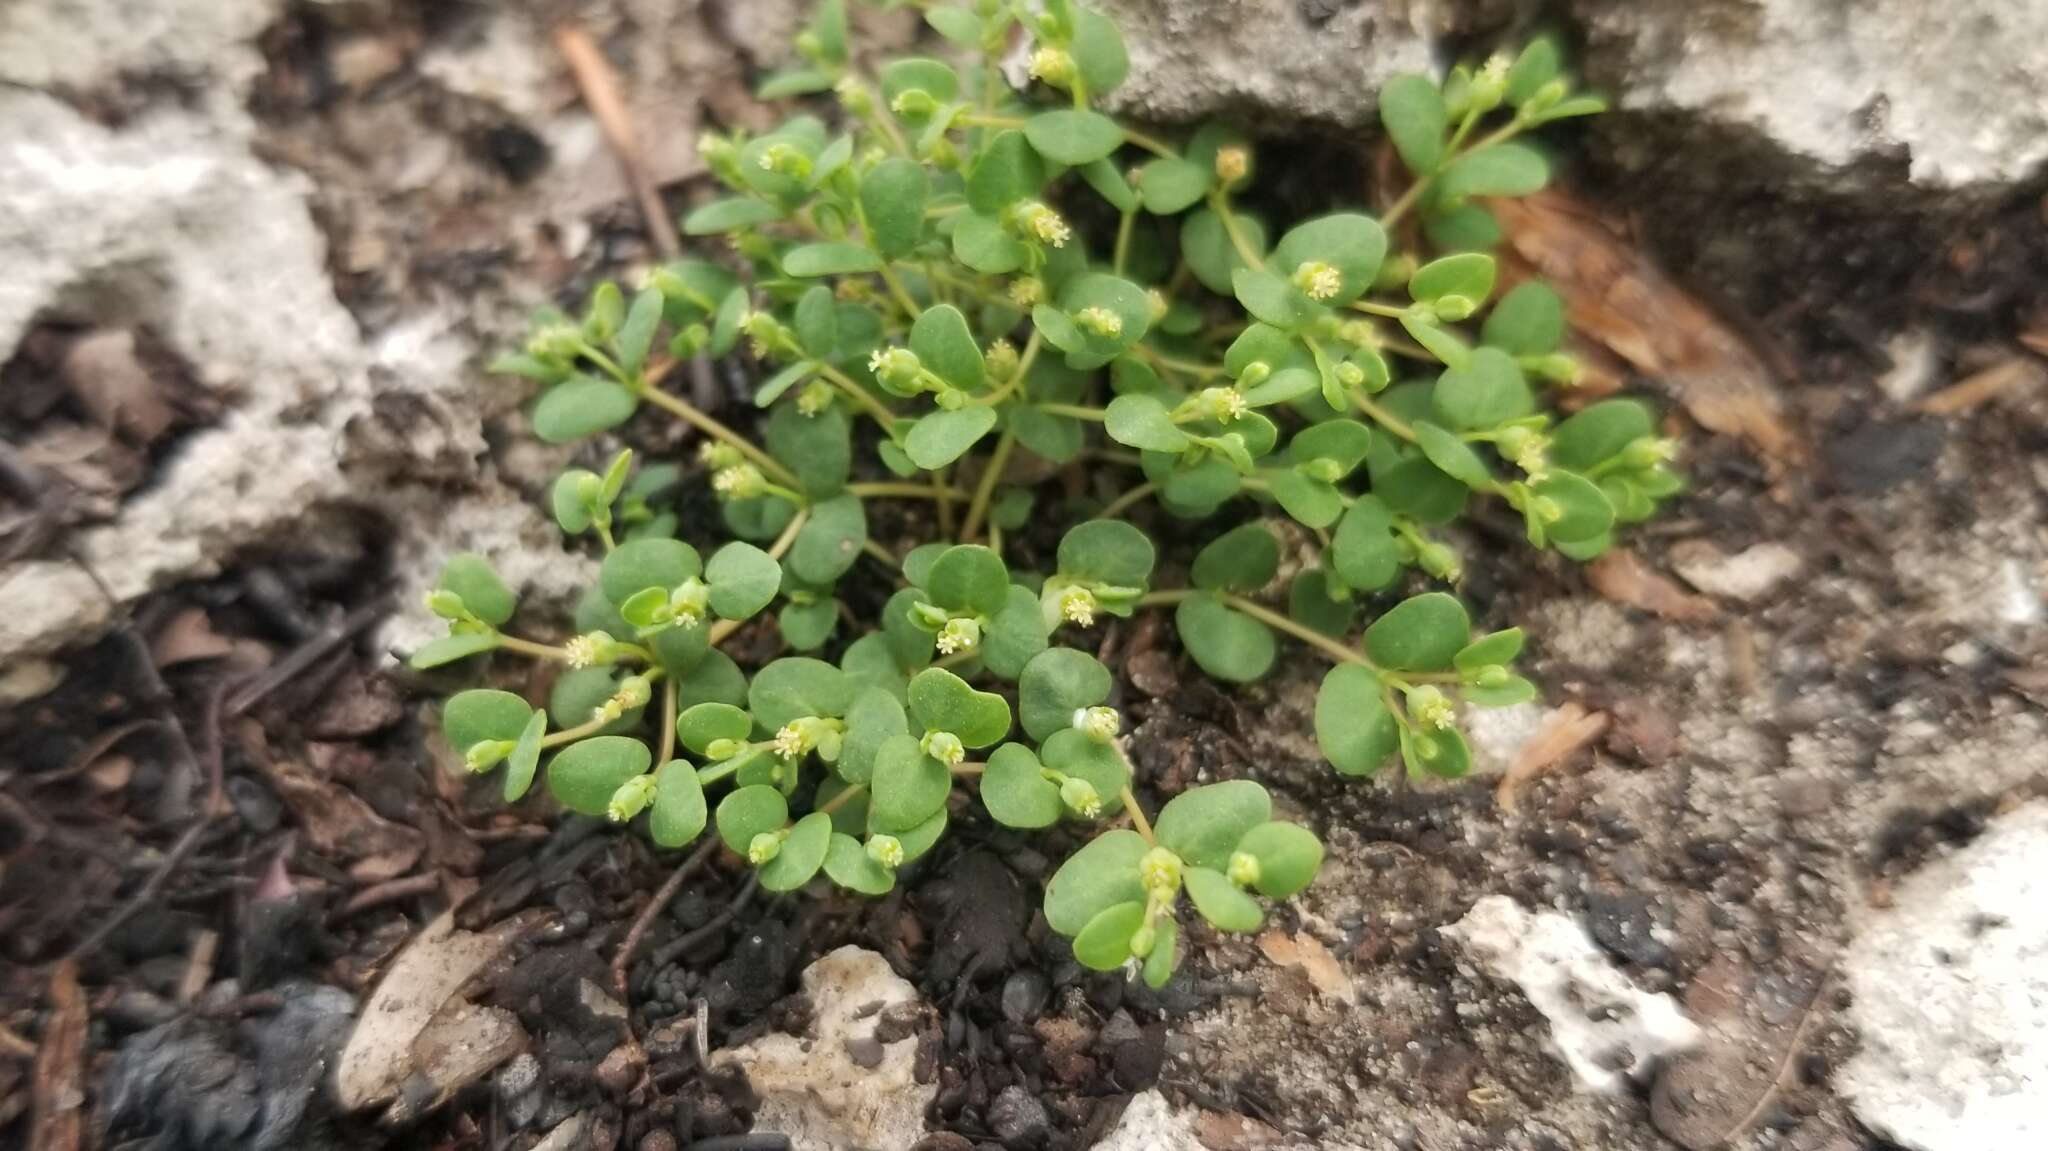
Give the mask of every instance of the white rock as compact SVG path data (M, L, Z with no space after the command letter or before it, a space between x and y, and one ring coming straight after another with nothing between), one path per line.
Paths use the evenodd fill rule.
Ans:
M914 987L894 973L881 955L849 944L823 957L804 970L801 984L813 1007L812 1031L806 1038L774 1033L712 1058L739 1065L762 1100L755 1126L789 1135L794 1146L809 1151L879 1151L910 1147L924 1135L924 1112L938 1091L936 1083L918 1084L913 1069L917 1040L911 1036L883 1046L881 1062L871 1068L859 1066L847 1051L847 1041L872 1039L884 1010L918 1000Z
M1645 993L1614 966L1576 919L1550 910L1532 915L1510 897L1495 894L1479 900L1462 920L1443 931L1461 942L1493 975L1514 982L1551 1024L1550 1045L1585 1088L1603 1092L1623 1091L1630 1077L1643 1080L1661 1057L1688 1049L1699 1043L1700 1029L1683 1015L1670 995Z
M1799 553L1784 544L1773 542L1758 543L1734 555L1727 555L1705 540L1690 540L1673 547L1668 555L1673 569L1696 589L1707 594L1743 602L1754 602L1802 572L1805 563Z
M1834 1081L1861 1121L1893 1141L1925 1151L2011 1151L2048 1146L2048 919L2048 804L2037 802L1993 821L1979 838L1949 858L1927 866L1896 888L1892 905L1861 928L1842 959L1842 971L1853 997L1848 1016L1860 1032L1861 1046Z
M1541 728L1547 712L1542 703L1531 701L1500 708L1467 707L1462 714L1460 724L1470 745L1472 763L1471 772L1476 775L1498 775L1510 767L1523 749Z
M1193 1112L1174 1107L1154 1088L1133 1097L1113 1130L1093 1147L1093 1151L1193 1151L1203 1146L1197 1139Z

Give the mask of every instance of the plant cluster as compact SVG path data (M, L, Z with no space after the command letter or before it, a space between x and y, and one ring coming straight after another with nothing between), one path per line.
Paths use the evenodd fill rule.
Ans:
M694 426L728 541L705 555L676 534L715 534L661 509L684 469L617 456L604 471L570 470L552 488L553 514L566 534L594 536L605 557L566 644L542 644L507 632L515 598L477 556L453 559L430 603L451 630L412 659L421 668L498 650L565 663L545 709L504 691L466 690L446 702L445 733L475 771L502 767L508 801L527 793L545 757L548 789L570 811L645 822L655 844L680 848L712 827L772 891L796 890L821 872L841 888L876 895L942 836L954 790L971 786L990 819L1016 829L1122 820L1069 858L1045 889L1045 917L1090 968L1134 966L1157 985L1178 963L1182 895L1217 929L1242 933L1315 876L1323 850L1313 833L1273 817L1265 790L1241 780L1187 790L1150 819L1134 794L1108 667L1079 645L1103 617L1171 607L1184 648L1210 676L1240 684L1267 674L1283 634L1334 660L1316 701L1315 734L1336 771L1366 777L1388 764L1447 778L1468 769L1458 707L1529 700L1536 689L1510 669L1523 637L1513 629L1475 637L1462 603L1440 589L1393 600L1353 639L1364 615L1414 576L1455 583L1461 560L1440 532L1477 496L1518 511L1531 544L1589 558L1679 487L1648 409L1628 400L1597 402L1558 423L1541 397L1574 381L1558 296L1534 282L1496 296L1495 226L1482 201L1536 191L1549 169L1521 133L1602 106L1572 90L1548 41L1447 78L1401 77L1382 95L1385 125L1414 182L1380 218L1344 211L1275 229L1240 200L1257 177L1252 143L1220 124L1171 145L1096 110L1128 69L1115 25L1068 0L925 7L932 28L981 55L973 68L928 58L894 60L872 78L849 63L844 8L828 0L799 42L805 65L768 81L768 94L830 93L840 126L805 113L762 135L704 136L699 153L730 194L688 214L687 233L728 238L737 264L688 260L656 269L633 297L604 283L581 316L541 315L523 349L494 367L541 383L532 426L551 444L590 438L656 406ZM762 370L758 442L661 386L678 362L733 353L743 339ZM1178 520L1243 519L1198 549L1183 586L1158 586L1153 541L1123 517L1146 502ZM937 538L899 557L868 536L871 500L924 500ZM1072 518L1049 572L1012 570L1004 546L1041 509ZM744 670L719 645L771 607L787 656ZM882 573L900 583L871 630L849 636L840 587ZM1320 547L1270 607L1282 546L1266 518L1288 516ZM1122 472L1106 505L1038 481L1057 473L1084 481ZM1021 27L1034 85L1015 93L1000 68ZM1389 245L1401 221L1439 257ZM1108 250L1092 250L1086 220L1102 220Z

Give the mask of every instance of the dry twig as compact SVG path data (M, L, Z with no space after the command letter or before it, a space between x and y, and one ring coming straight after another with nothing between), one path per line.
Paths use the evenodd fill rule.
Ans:
M569 66L578 89L617 158L637 200L652 242L666 260L680 256L680 241L659 190L644 164L630 113L622 95L616 73L587 31L571 17L556 25L553 31L554 42Z

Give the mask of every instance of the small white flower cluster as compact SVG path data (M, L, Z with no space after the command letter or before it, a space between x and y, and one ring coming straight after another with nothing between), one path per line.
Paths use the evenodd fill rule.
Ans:
M1123 330L1123 320L1119 314L1101 306L1089 306L1081 310L1072 317L1078 325L1104 338L1113 339L1119 337Z
M1334 298L1342 288L1342 274L1335 266L1323 261L1307 261L1300 265L1295 272L1294 280L1297 286L1312 299L1324 301Z

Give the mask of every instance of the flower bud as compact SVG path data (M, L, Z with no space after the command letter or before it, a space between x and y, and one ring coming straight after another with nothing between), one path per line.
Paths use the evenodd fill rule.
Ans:
M516 748L516 741L500 740L484 740L472 745L464 755L465 765L470 771L480 773L489 771L513 752Z
M937 641L937 648L941 654L946 655L973 651L978 647L981 637L981 630L977 621L965 616L948 619L940 630Z
M957 766L965 761L966 749L961 740L953 733L941 731L933 731L926 734L920 741L920 748L925 754L949 767Z
M1012 208L1009 217L1014 227L1026 238L1058 248L1063 247L1071 235L1071 228L1058 213L1038 201L1027 201Z
M1552 353L1536 358L1532 368L1538 376L1550 382L1566 386L1574 386L1580 382L1581 367L1576 358L1564 353Z
M782 845L783 836L776 832L762 832L753 837L747 849L747 858L751 864L758 867L766 864L778 856Z
M1670 439L1655 437L1641 437L1628 444L1621 453L1624 465L1632 469L1647 469L1667 462L1674 458L1676 445Z
M1556 78L1543 85L1524 102L1520 113L1525 117L1537 115L1553 107L1562 101L1569 92L1569 84L1562 78Z
M1112 744L1120 730L1120 716L1116 709L1104 705L1075 710L1071 725L1095 742L1102 744Z
M1141 959L1148 957L1157 945L1157 930L1150 922L1143 923L1131 936L1129 945L1132 955Z
M618 788L608 803L607 814L610 821L616 823L627 822L639 814L652 800L655 789L655 776L650 772L629 780Z
M1011 281L1008 290L1008 295L1012 303L1021 309L1028 310L1036 306L1043 298L1043 283L1035 277L1022 277Z
M737 755L748 746L745 741L729 738L720 738L712 741L706 746L704 754L712 761L723 761Z
M1115 339L1120 337L1123 331L1123 320L1119 314L1102 306L1089 306L1072 315L1074 322L1081 327L1105 339Z
M1058 605L1061 617L1084 628L1093 626L1098 603L1096 596L1089 588L1078 585L1070 585L1061 592L1058 599Z
M990 344L984 355L985 366L989 375L999 381L1006 382L1014 376L1021 362L1017 348L1008 339L998 338Z
M1236 851L1229 857L1226 873L1229 879L1239 887L1251 887L1257 884L1261 877L1261 866L1257 857L1242 851Z
M798 394L795 402L798 412L807 417L815 417L830 408L835 401L836 394L830 385L822 380L812 380Z
M929 91L919 88L911 88L900 92L891 100L890 109L901 117L920 119L928 117L937 110L938 102Z
M834 87L834 91L842 106L847 112L857 117L866 117L873 112L873 99L871 93L857 77L848 76L841 79Z
M865 845L865 852L872 861L887 870L893 871L903 864L906 852L896 837L885 834L879 834L871 837Z
M1445 730L1450 728L1455 720L1455 710L1449 698L1439 689L1432 685L1425 684L1407 690L1405 700L1409 714L1420 727L1432 730Z
M1170 309L1170 303L1164 293L1159 288L1147 289L1146 296L1148 312L1150 322L1155 324L1165 317Z
M1333 484L1343 477L1343 469L1337 461L1326 457L1317 457L1296 466L1301 473L1309 478L1320 482Z
M1088 780L1069 776L1059 784L1059 794L1062 804L1070 811L1083 818L1095 818L1102 811L1102 800L1096 788Z
M671 591L668 606L673 621L680 627L693 627L703 622L708 610L708 587L698 577L692 576Z
M1254 387L1268 379L1272 373L1272 365L1262 360L1255 360L1245 365L1236 378L1241 389Z
M911 606L909 614L911 622L923 630L938 632L950 622L950 614L946 610L928 602L919 601Z
M1051 87L1066 89L1071 87L1076 74L1075 62L1070 54L1056 47L1042 46L1034 51L1029 60L1029 75Z
M1242 393L1233 387L1209 387L1197 395L1196 404L1203 414L1219 422L1229 423L1241 418L1246 414L1248 407Z
M922 388L922 363L915 353L904 347L877 348L871 355L867 365L885 389L902 396L916 395Z
M758 469L750 463L741 463L713 473L711 484L715 494L725 500L743 500L757 497L763 493L766 481Z
M1178 891L1182 881L1183 866L1180 857L1167 848L1154 846L1141 858L1139 868L1142 886L1150 894L1170 896Z
M1357 364L1347 360L1337 364L1333 370L1335 376L1340 385L1346 388L1362 387L1367 381L1366 371Z
M1466 296L1453 294L1440 297L1434 301L1433 310L1438 319L1447 322L1460 322L1472 316L1477 310L1477 302Z
M433 589L426 594L423 601L428 610L440 618L452 621L463 621L472 617L460 595L447 589Z
M1497 54L1489 58L1473 77L1469 107L1483 113L1499 106L1504 96L1510 61L1505 55Z
M1451 548L1438 542L1425 540L1414 551L1414 562L1433 578L1454 582L1460 577L1462 569L1459 557Z
M736 466L744 462L744 456L735 446L723 440L705 440L699 447L698 458L703 464L715 471Z
M1228 189L1246 178L1250 165L1250 154L1243 145L1228 145L1218 149L1215 155L1213 166L1215 177L1223 188Z

